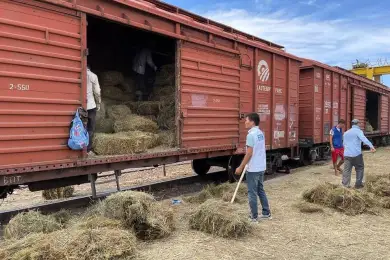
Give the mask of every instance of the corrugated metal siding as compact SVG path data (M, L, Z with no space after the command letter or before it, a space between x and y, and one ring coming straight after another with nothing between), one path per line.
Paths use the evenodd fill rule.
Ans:
M183 42L180 55L181 65L181 70L180 74L181 80L180 88L181 96L182 130L181 144L182 148L208 148L238 145L239 140L240 76L239 59L238 55L228 53L189 42Z
M314 84L314 68L310 68L306 69L301 69L300 74L299 100L299 138L311 138L314 133L313 129L314 123L314 109L313 102L314 102L313 98L315 89ZM318 90L315 91L318 92Z
M330 71L326 70L324 70L323 78L324 82L323 106L324 116L323 114L322 133L323 137L322 141L325 142L329 142L329 135L331 127L332 121L331 122L332 112L332 98L331 94L332 90L332 76Z
M338 121L340 118L340 89L340 75L336 73L332 73L332 78L333 82L332 89L332 122L331 127L335 125L337 125Z
M323 75L323 70L320 68L315 67L314 74L314 97L313 101L314 103L314 141L315 143L319 143L323 142L322 138L323 134L323 110L324 112L323 106L324 104L323 99L324 91L323 82L324 84Z
M348 121L348 119L347 114L348 110L347 103L348 105L347 98L347 92L348 86L346 77L342 76L340 76L340 115L340 119L345 119L343 120Z
M76 16L76 12L57 8L51 11L50 6L34 1L29 1L30 5L4 0L0 0L0 7L0 166L31 164L38 162L65 160L82 154L70 151L66 144L68 138L69 124L77 107L81 105L83 96L81 88L82 61L81 16Z
M380 112L381 111L380 117L381 121L380 122L381 126L380 128L382 133L388 133L389 131L389 97L384 95L381 95L381 102L380 104L381 108Z
M360 121L362 130L363 129L365 129L365 120L366 100L366 90L362 88L354 86L352 92L353 98L352 103L353 101L353 119L357 119Z
M289 60L289 68L288 70L289 84L287 88L288 92L289 107L288 116L288 134L289 138L288 143L289 146L293 146L297 145L298 141L299 125L299 79L300 63L295 61Z

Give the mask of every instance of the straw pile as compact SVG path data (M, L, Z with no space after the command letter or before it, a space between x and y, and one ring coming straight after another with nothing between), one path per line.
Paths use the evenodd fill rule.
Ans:
M371 208L375 207L375 202L372 196L368 193L364 191L344 188L344 187L328 183L324 183L304 192L303 197L307 202L315 203L336 209L348 215L355 215L364 213L371 212Z
M190 217L189 224L190 228L214 235L227 238L236 238L244 236L250 232L250 223L245 213L241 209L239 205L221 201L219 200L209 200L202 204L192 213Z
M161 106L160 112L159 113L157 117L157 123L161 130L174 130L175 128L175 102L164 102Z
M45 190L42 193L42 197L46 200L52 200L56 199L69 198L73 196L74 191L74 187L72 186L66 186L68 187L63 187Z
M225 184L216 185L212 184L207 186L200 192L196 195L187 197L185 200L191 203L203 203L210 199L222 199L223 201L230 202L234 193L237 184L223 183ZM236 203L246 203L247 199L247 188L241 184L238 190L235 200Z
M294 205L300 212L305 213L320 213L324 212L323 208L315 204L306 202L300 202Z
M133 99L133 95L126 93L119 88L120 87L112 86L103 86L101 90L103 99L104 98L105 98L118 101L129 101Z
M144 117L139 116L135 115L128 115L128 116L115 120L114 125L114 131L117 133L121 132L134 131L139 131L151 133L157 133L158 131L158 127L156 123Z
M174 131L160 131L158 135L159 137L159 143L164 146L169 147L175 147L176 145L176 139Z
M30 260L38 259L47 260L72 259L82 260L103 259L134 259L136 256L136 238L132 233L125 230L110 228L88 229L80 229L72 228L54 232L50 234L39 233L28 236L21 240L10 241L2 245L0 252L0 259L9 260L23 259Z
M155 81L155 85L158 86L170 85L174 85L175 79L175 64L169 64L167 65L161 66L160 70L157 72Z
M101 73L101 74L99 78L99 83L103 86L115 86L123 83L125 79L122 73L117 71L108 71Z
M72 216L70 211L63 209L61 209L61 210L50 215L57 221L57 222L63 226L65 226L71 220Z
M390 197L390 173L389 175L369 176L367 178L366 185L367 191L371 192L378 196L383 197Z
M108 218L120 220L125 227L133 230L138 238L144 240L149 240L161 238L169 236L172 232L174 228L173 213L170 209L163 207L155 201L153 196L142 192L130 191L117 193L108 197L105 201L103 201L99 208L102 215Z
M107 111L108 118L115 120L119 120L122 119L131 114L131 111L129 107L125 105L112 105L114 106L110 106Z
M114 120L109 118L105 118L103 119L98 120L97 119L95 128L97 133L114 133L114 127L113 129L114 121Z
M43 215L36 211L26 212L20 213L11 219L9 223L6 226L4 230L4 237L7 239L19 239L29 235L33 233L49 233L58 230L62 228L61 224L56 220L54 216L48 215Z
M125 132L112 134L98 133L94 134L93 144L93 148L95 152L99 155L114 155L133 154L145 152L146 150L154 147L158 145L159 141L158 135L154 134L137 131L131 131L129 132Z

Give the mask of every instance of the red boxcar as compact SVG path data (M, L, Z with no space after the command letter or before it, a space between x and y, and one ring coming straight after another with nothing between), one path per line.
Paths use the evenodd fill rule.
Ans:
M300 72L299 108L300 124L299 134L300 146L302 149L311 160L318 158L324 158L329 150L329 133L331 128L336 125L339 119L344 119L347 123L346 129L350 128L352 119L356 118L360 120L362 129L366 132L366 135L372 138L375 143L383 142L387 143L387 138L390 132L389 125L389 99L390 91L386 86L337 67L333 67L311 60L304 59ZM373 128L369 129L368 124Z
M244 114L255 111L260 114L262 127L266 136L270 169L281 167L283 158L295 155L298 143L298 96L300 59L283 51L283 47L236 30L159 1L129 1L81 0L74 1L56 0L0 0L0 58L0 187L15 187L21 184L30 184L33 190L79 183L87 181L86 176L97 172L193 160L193 169L199 174L205 174L212 165L235 167L244 152L246 131L243 126ZM131 35L133 40L146 33L163 48L174 49L173 59L176 64L176 149L155 153L136 154L93 158L85 158L85 152L70 151L67 146L69 124L76 109L86 105L86 69L88 49L95 50L88 62L93 62L96 67L103 66L111 56L100 50L113 51L118 48L127 52L126 46L98 46L106 39L115 39Z

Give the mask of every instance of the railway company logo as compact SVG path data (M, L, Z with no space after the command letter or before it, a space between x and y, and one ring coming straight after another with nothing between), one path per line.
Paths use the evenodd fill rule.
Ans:
M258 63L257 72L258 72L258 76L261 82L266 82L269 78L270 74L269 67L266 61L262 60Z

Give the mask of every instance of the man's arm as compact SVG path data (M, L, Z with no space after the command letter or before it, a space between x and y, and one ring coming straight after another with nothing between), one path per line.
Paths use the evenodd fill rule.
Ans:
M246 146L247 146L247 150L245 155L242 161L240 166L236 169L236 174L240 175L243 171L245 167L250 160L253 154L254 141L252 136L251 135L247 135Z
M93 87L93 92L95 100L98 110L100 110L101 98L101 91L99 83L97 76L95 76L93 82L92 81Z
M147 55L146 59L147 57L147 62L149 66L155 70L157 70L157 68L153 61L151 52L149 49L146 54Z
M332 151L334 151L333 142L333 134L334 136L333 130L330 130L330 146Z
M358 135L358 138L365 144L370 147L371 151L374 152L375 152L375 149L371 142L366 138L363 132L364 131L360 131Z

